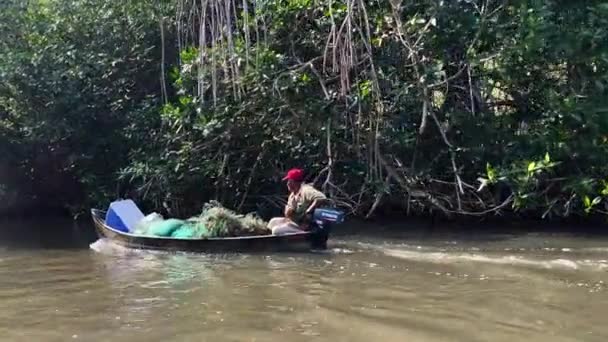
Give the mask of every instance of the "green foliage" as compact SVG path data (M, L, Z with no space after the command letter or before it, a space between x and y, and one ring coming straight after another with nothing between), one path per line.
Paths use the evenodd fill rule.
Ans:
M63 175L74 182L89 203L103 203L110 198L125 194L174 214L191 214L211 198L235 208L274 206L282 171L295 165L305 167L339 202L364 215L377 200L424 212L438 204L452 212L499 212L505 210L542 217L605 214L608 201L608 8L602 1L403 1L397 9L387 0L372 2L288 0L250 1L246 12L241 3L233 5L237 15L231 40L211 45L212 21L206 27L207 46L200 46L199 28L187 18L174 19L175 9L163 3L78 0L74 2L51 1L6 5L0 15L0 29L8 33L0 43L0 128L0 152L12 166L22 171L21 185L32 181L48 193ZM169 97L161 98L159 17L165 17L166 76ZM73 194L58 201L85 204ZM201 6L198 2L178 1L181 7ZM331 180L329 176L328 140L332 155ZM422 108L430 113L423 128Z
M9 153L3 155L11 169L21 169L21 175L10 182L22 183L21 188L26 190L25 184L32 184L36 192L24 195L42 197L44 201L57 201L86 206L89 201L98 202L116 196L115 171L127 162L126 158L129 147L142 143L141 138L150 138L146 131L153 125L156 115L150 116L157 105L158 83L158 9L146 1L106 2L81 0L69 2L57 1L8 2L0 13L0 29L3 33L0 50L0 127L5 133L1 148Z

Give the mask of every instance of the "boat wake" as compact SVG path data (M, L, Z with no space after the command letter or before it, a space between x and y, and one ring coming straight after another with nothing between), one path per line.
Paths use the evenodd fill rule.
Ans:
M599 270L608 268L608 264L600 262L594 262L590 261L584 262L565 259L536 260L520 256L511 255L498 257L493 257L484 255L464 253L462 254L456 254L440 252L423 252L387 249L382 251L386 255L402 259L417 261L448 264L452 263L473 262L493 264L501 265L526 266L550 269L565 269L576 270L582 267L593 267Z
M555 258L536 256L532 257L523 253L521 255L513 254L513 250L506 255L495 255L480 253L473 248L472 251L456 251L444 250L438 251L428 247L393 248L386 246L380 246L366 245L367 249L375 250L387 256L411 261L438 264L473 264L478 263L500 265L519 266L543 269L570 270L578 270L582 269L594 271L603 271L608 269L608 260L604 259L574 259L568 254L568 258L555 256Z
M436 246L395 243L368 243L360 242L356 245L364 250L371 251L391 257L416 262L438 264L482 264L501 265L542 269L567 270L608 271L608 258L606 254L608 248L602 247L536 248L495 248L482 248L470 246L461 246L456 244L449 246Z
M90 249L98 253L112 255L131 255L143 253L160 253L160 251L147 250L143 250L132 248L128 248L117 244L107 239L103 238L94 242L89 245Z

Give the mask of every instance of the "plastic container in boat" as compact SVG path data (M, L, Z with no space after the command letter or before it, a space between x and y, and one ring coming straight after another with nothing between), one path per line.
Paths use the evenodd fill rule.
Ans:
M111 203L107 212L105 220L107 225L116 230L124 232L133 232L138 222L144 218L144 215L132 200L124 200L116 201Z

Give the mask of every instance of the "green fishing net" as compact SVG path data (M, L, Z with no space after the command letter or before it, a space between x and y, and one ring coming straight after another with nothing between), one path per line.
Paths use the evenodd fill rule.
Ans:
M142 235L172 237L173 238L195 238L228 237L266 235L271 233L267 226L266 222L253 214L242 215L224 207L219 203L214 201L205 204L200 215L189 218L187 220L169 219L166 220L156 217L152 220L145 221L139 224L136 233Z

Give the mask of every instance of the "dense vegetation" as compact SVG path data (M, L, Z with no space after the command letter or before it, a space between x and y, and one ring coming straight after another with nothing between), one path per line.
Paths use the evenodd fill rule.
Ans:
M5 206L22 202L62 204L76 212L121 196L135 197L150 208L164 210L175 216L196 213L211 198L240 211L279 207L286 193L279 177L290 166L306 167L313 181L341 205L357 215L370 216L390 207L408 215L434 213L483 216L508 213L545 217L608 214L608 2L603 1L445 0L305 0L45 1L10 1L0 4L0 198Z

